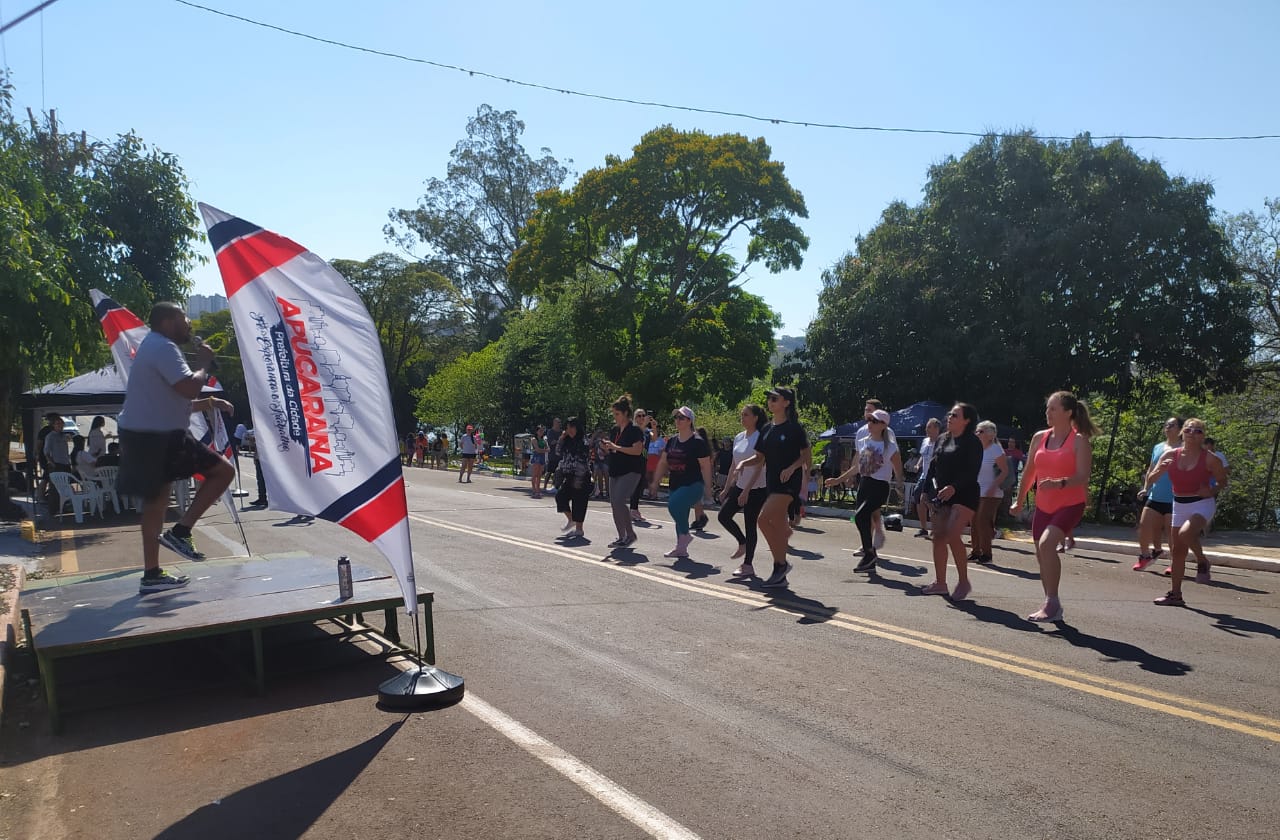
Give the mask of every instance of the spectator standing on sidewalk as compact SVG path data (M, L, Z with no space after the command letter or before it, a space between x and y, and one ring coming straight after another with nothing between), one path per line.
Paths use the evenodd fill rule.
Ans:
M471 483L471 478L475 463L477 451L477 444L474 435L474 426L468 424L459 440L461 460L458 482L463 484L464 478L466 483Z

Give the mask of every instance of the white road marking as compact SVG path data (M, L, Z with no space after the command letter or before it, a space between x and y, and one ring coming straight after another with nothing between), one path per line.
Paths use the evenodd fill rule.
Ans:
M460 703L464 708L539 760L548 765L613 811L653 837L675 840L698 840L698 835L575 757L469 692Z

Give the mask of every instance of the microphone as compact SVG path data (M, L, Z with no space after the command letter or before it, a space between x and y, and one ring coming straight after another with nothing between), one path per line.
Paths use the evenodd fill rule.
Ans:
M216 358L211 358L207 370L210 373L215 372L218 366ZM192 335L192 341L197 347L205 342L200 335Z

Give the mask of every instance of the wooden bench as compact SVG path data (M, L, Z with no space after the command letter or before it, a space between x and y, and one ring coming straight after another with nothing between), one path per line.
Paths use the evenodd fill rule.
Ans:
M363 625L363 613L382 610L384 618L383 636L397 646L400 642L397 611L405 606L399 583L389 572L352 562L353 598L339 600L335 561L313 557L250 558L183 564L182 570L193 578L188 587L139 595L140 570L60 585L38 580L18 595L26 638L35 654L48 707L52 732L61 731L56 675L59 659L185 639L248 632L253 650L252 682L258 694L266 691L262 631L273 626L346 619L346 628L357 633L371 630ZM416 596L423 618L425 663L435 662L432 611L433 593L420 587Z

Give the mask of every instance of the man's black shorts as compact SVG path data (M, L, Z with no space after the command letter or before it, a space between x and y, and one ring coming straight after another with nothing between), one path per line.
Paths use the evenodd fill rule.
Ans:
M161 494L168 483L212 470L223 459L215 452L195 439L187 429L164 432L144 432L119 429L120 469L116 485L118 493L150 500Z

